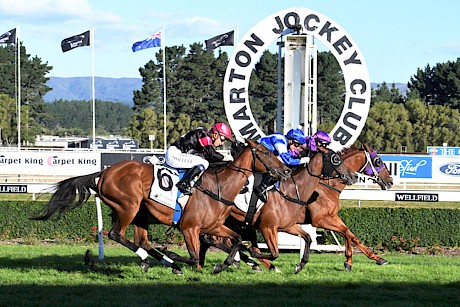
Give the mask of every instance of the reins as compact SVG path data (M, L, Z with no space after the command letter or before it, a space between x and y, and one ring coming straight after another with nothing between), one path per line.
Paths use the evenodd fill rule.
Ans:
M248 180L249 176L245 173L247 172L254 173L256 166L256 159L258 159L264 166L267 170L269 169L265 162L260 158L256 151L256 149L262 144L257 144L256 147L250 149L252 154L253 160L253 168L249 169L237 166L233 162L230 162L230 166L226 165L225 167L233 171L239 172L243 174ZM197 189L215 200L219 201L228 206L236 205L234 202L221 197L221 192L217 172L215 174L216 178L216 182L218 191L218 195L209 190L203 188L199 182L194 185Z

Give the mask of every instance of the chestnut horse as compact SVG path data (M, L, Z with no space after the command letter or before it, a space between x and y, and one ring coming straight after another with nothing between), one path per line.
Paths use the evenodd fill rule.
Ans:
M299 167L293 173L290 179L281 183L278 189L268 192L268 200L254 216L252 224L255 228L260 230L266 242L270 254L262 254L259 250L249 249L252 256L261 260L274 260L279 256L278 241L278 232L283 232L302 237L305 243L305 248L304 253L299 264L296 265L295 272L300 272L309 260L309 255L311 240L309 234L298 225L305 219L305 206L315 190L324 172L331 176L334 171L341 177L336 180L342 181L350 185L356 182L357 178L356 174L345 166L342 160L333 150L322 147L319 147L319 152L312 157L310 162ZM207 236L202 236L202 248L200 251L200 259L204 262L204 255L206 250L215 238ZM241 222L244 222L246 213L234 206L232 212L232 217ZM211 242L207 241L211 238Z
M68 211L77 208L87 201L90 195L90 190L94 190L104 203L111 207L115 218L114 224L108 235L109 238L116 241L136 253L144 261L149 254L172 269L175 274L182 274L181 269L170 259L164 256L160 252L149 246L140 246L125 238L125 230L133 222L141 207L147 209L150 214L163 224L172 225L172 219L174 210L149 198L151 188L154 177L154 166L136 161L122 161L98 173L70 178L55 184L56 190L40 215L30 218L36 220L48 220L56 213L58 217ZM219 272L233 262L233 258L241 243L241 237L236 233L224 225L225 219L230 215L231 207L227 204L232 202L244 185L250 175L255 172L268 172L273 176L284 180L291 175L291 170L281 162L263 145L248 139L247 144L233 162L229 162L217 172L206 171L201 178L201 183L197 183L195 187L199 186L189 198L179 225L184 237L190 258L178 257L177 260L196 266L200 271L199 258L199 235L204 234L210 234L221 237L230 238L235 248L219 268ZM77 201L76 195L78 191L79 196Z
M321 180L315 191L319 195L313 202L308 204L305 216L301 223L304 224L312 224L312 226L334 231L338 233L345 238L345 253L346 259L344 266L346 270L352 271L352 244L356 245L369 259L375 260L377 265L383 265L388 263L386 260L376 255L368 248L363 244L359 240L348 228L338 215L339 207L339 197L345 186L340 180L334 179L328 180ZM386 167L376 152L366 145L363 144L359 149L355 146L345 149L339 153L346 166L355 171L365 175L380 186L383 191L391 188L393 184L393 180ZM267 260L261 259L261 263L268 269L276 271L276 267ZM253 248L258 251L254 233L249 235L254 236L252 240ZM241 258L245 261L250 261L252 266L255 264L243 254ZM228 249L228 246L224 246L219 243L219 248L223 248Z

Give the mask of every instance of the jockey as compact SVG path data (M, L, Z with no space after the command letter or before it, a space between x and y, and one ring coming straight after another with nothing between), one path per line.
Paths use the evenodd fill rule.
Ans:
M316 152L318 149L318 147L326 147L331 143L331 139L328 133L322 130L318 130L316 133L311 136L307 136L304 148L305 149L311 152Z
M208 168L210 162L218 162L223 160L225 157L216 151L216 147L222 146L225 140L232 141L232 132L229 126L223 123L215 123L209 131L201 127L191 131L182 136L171 145L166 152L165 156L165 160L167 164L175 168L189 168L177 185L176 185L180 191L186 195L191 195L192 190L191 185L191 181L202 172Z
M300 164L301 154L305 147L306 143L304 132L300 128L295 128L288 131L286 135L278 133L265 136L260 139L260 143L275 154L283 163L289 166L295 166ZM278 180L267 174L264 174L260 185L254 188L255 193L263 202L267 202L267 188L277 182Z

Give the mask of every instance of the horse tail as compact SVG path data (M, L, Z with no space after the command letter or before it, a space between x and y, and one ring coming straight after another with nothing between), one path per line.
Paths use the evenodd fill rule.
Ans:
M79 207L89 200L88 199L91 195L91 189L97 193L97 185L96 178L100 177L103 171L100 171L92 174L74 177L66 179L57 183L53 186L55 191L43 209L42 213L38 215L29 218L33 220L48 220L56 213L58 219L65 213ZM78 199L76 198L78 193Z

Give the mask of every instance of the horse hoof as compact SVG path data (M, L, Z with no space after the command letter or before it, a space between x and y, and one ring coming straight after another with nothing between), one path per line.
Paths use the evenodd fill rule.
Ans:
M350 272L352 271L352 266L347 263L344 263L344 266L347 271Z
M172 273L176 274L177 275L184 275L182 271L177 269L172 269Z
M233 265L236 269L240 269L240 262L239 261L235 261L234 260Z
M262 270L260 266L256 264L257 265L252 266L252 270L256 272L262 272Z
M219 264L215 266L213 272L215 274L217 274L223 271L223 269L224 269L222 264Z
M272 271L277 272L275 273L280 273L281 272L277 267L272 264L271 263L269 270Z
M143 261L140 263L140 267L142 268L144 272L148 272L150 265L149 267L149 262L147 261Z
M384 265L388 264L388 261L384 260L386 259L381 258L380 260L376 261L377 265Z
M295 268L295 274L297 274L303 269L304 265L298 264L297 264Z

